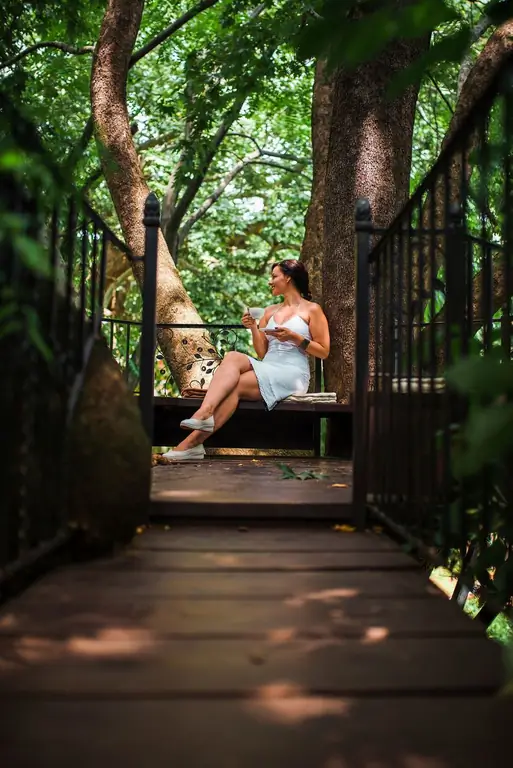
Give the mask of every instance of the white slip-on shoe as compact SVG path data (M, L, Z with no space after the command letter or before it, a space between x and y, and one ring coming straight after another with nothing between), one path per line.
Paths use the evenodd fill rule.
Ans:
M202 444L180 452L172 449L162 455L162 457L171 461L181 462L188 461L198 461L204 459L205 455L205 450Z
M207 419L203 420L191 418L190 419L182 420L180 423L180 428L188 430L197 430L209 433L212 433L214 430L214 417L212 416Z

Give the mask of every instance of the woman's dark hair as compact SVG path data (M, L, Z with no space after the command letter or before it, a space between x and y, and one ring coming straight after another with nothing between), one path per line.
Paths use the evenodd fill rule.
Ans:
M275 267L279 267L285 275L291 278L292 281L302 297L308 300L311 300L311 294L309 290L309 277L308 272L303 263L295 259L287 259L280 262L277 262L272 265L271 272Z

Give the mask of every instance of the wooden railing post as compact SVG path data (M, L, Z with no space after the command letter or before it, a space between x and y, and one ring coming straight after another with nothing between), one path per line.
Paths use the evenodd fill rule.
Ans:
M354 523L359 531L365 528L367 508L368 416L369 345L369 256L371 248L372 217L370 204L367 199L358 199L356 206L355 224L356 234L356 294L355 317L356 330L355 339L355 358L353 416L353 507Z
M142 292L143 304L142 319L141 342L140 385L139 402L143 424L151 444L153 440L154 400L154 378L156 331L156 297L157 275L158 236L160 224L160 208L158 199L154 193L150 193L146 200L144 208L145 243L144 260L144 279Z

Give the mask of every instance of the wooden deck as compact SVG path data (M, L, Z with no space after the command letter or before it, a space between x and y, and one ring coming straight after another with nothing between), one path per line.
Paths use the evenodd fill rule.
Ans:
M351 516L352 482L351 463L338 460L308 458L258 459L232 457L228 458L208 458L196 463L156 465L153 470L152 497L152 514L158 517L201 517L251 519L318 519L346 520ZM322 479L283 479L280 462L290 467L298 474L309 470L323 476Z
M504 681L500 650L429 582L424 571L383 535L346 533L329 526L297 528L234 525L154 528L137 537L132 547L114 558L66 567L49 574L0 611L0 756L6 768L110 768L118 764L126 768L369 768L468 768L503 765L512 714L493 695Z

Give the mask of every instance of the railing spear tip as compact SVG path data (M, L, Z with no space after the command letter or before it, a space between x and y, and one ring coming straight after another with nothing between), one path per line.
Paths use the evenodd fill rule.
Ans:
M366 198L359 198L356 203L355 210L355 217L357 221L371 221L371 210L370 201Z
M143 222L145 226L159 226L160 222L160 204L155 192L150 192L145 200L144 211L144 220Z

